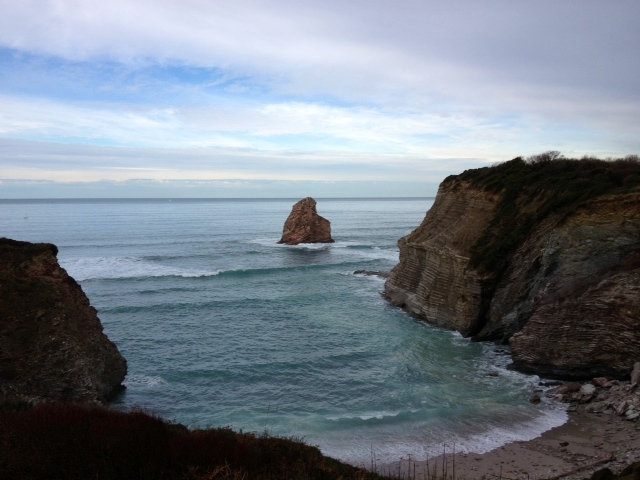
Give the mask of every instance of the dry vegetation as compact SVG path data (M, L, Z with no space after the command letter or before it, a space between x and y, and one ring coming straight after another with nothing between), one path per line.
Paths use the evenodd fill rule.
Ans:
M173 424L143 412L124 413L100 407L91 407L68 404L43 404L33 407L25 405L3 403L0 410L0 478L16 480L93 479L107 480L166 479L178 480L243 479L347 479L370 480L386 478L323 456L317 448L306 445L299 440L244 433L237 433L227 428L215 428L192 431L181 425Z

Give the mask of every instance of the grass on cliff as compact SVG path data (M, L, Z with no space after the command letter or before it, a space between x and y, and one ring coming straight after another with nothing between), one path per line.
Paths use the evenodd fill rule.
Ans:
M309 446L298 440L235 432L228 428L213 428L192 431L181 425L173 424L142 412L123 413L100 407L90 407L67 404L41 404L34 407L18 404L0 403L0 479L24 480L85 479L116 480L150 480L271 479L346 479L370 480L386 478L323 456L317 448Z
M500 200L494 217L473 248L471 262L474 266L484 272L498 274L504 269L511 253L522 243L534 226L553 214L561 219L584 203L603 195L636 191L640 191L640 159L637 155L616 159L602 160L590 157L579 159L567 159L555 150L525 159L518 157L510 161L490 167L468 170L459 175L447 177L443 183L465 181L478 188L500 195Z

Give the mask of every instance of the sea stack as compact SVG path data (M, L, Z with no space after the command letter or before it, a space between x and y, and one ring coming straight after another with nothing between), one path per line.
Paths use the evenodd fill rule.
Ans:
M294 204L291 212L284 225L282 239L277 243L291 245L296 245L300 243L330 243L334 242L331 236L331 225L329 221L319 215L316 210L316 202L312 197L308 197Z
M84 403L105 402L115 393L123 388L122 383L127 372L127 363L116 347L103 332L103 328L95 310L80 286L58 263L56 246L44 243L37 244L0 238L0 398L36 403L44 401L66 401Z

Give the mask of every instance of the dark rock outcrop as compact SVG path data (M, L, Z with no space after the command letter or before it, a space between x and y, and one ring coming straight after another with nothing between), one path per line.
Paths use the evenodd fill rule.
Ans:
M546 164L527 163L517 159L495 167L465 172L442 183L435 201L421 225L409 235L399 240L400 260L385 285L385 295L392 303L433 324L456 330L477 340L489 340L511 344L515 369L553 377L582 379L600 376L624 378L640 358L640 166L637 160L617 162L563 160ZM562 177L562 181L554 186L554 176Z
M126 361L105 334L96 313L80 286L57 262L57 247L51 244L36 244L0 238L0 398L31 402L50 401L97 402L106 401L121 388L127 369Z
M308 197L294 204L291 212L284 225L282 238L278 243L282 244L295 245L302 243L330 243L334 242L331 236L331 225L329 221L319 215L316 210L316 202L312 197Z

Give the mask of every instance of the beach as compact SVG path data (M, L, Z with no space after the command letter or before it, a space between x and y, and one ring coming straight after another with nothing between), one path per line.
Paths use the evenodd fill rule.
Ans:
M587 479L593 472L606 467L617 473L630 464L640 460L640 424L613 413L588 413L584 405L569 407L569 417L566 423L550 430L530 441L512 442L484 454L464 453L450 453L425 461L418 462L408 459L381 467L381 472L402 472L403 478L433 478L434 473L441 478L445 472L447 478L475 480L483 478L522 479Z

